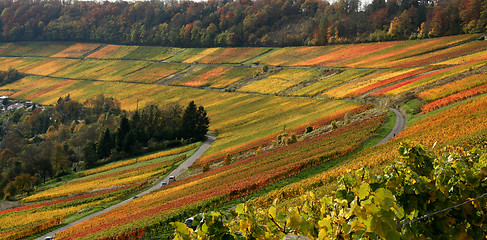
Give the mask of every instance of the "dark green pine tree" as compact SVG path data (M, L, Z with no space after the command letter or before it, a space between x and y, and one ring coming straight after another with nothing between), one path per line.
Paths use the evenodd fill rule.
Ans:
M111 131L107 128L100 139L97 145L96 152L99 158L104 158L109 156L111 152L112 146L112 140L110 132Z
M125 146L126 144L126 138L129 132L130 132L130 128L129 121L126 117L127 116L122 116L119 128L117 130L115 139L116 149L119 152L123 151L127 148Z
M131 131L134 133L136 140L138 140L140 142L145 142L149 140L144 130L143 122L140 115L138 111L136 111L131 117L129 122Z
M205 134L207 133L209 125L210 122L206 111L203 106L199 106L198 109L198 116L196 126L196 136L195 136L197 140L202 140L205 138Z
M201 105L198 109L192 100L186 108L184 112L182 117L181 128L181 136L185 139L189 139L193 138L195 140L200 140L204 139L204 137L208 129L209 121L207 114L205 109Z
M184 111L182 118L180 132L181 130L181 137L185 139L189 139L195 135L197 122L198 113L197 112L197 108L193 100L188 105Z
M89 168L93 167L98 159L97 157L96 146L94 142L90 140L83 146L81 150L85 161L88 168Z

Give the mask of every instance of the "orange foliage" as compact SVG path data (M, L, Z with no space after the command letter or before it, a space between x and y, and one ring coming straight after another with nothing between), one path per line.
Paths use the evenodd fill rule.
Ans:
M409 52L418 49L423 48L427 46L435 44L440 41L440 38L436 38L438 39L434 39L410 46L386 53L379 54L369 57L366 56L363 60L356 62L348 64L345 66L352 67L365 66L369 66L369 63L377 61L396 56L400 54L408 53ZM379 66L381 65L377 64L373 66L371 67L381 67Z
M182 85L192 87L197 87L202 86L208 83L210 79L220 76L227 72L230 68L222 66L213 69L205 73L200 75L194 79L194 80L183 83Z
M479 74L475 74L459 80L424 91L417 94L417 96L426 101L429 102L445 97L449 95L453 94L475 87L482 85L487 83L487 72L483 72Z
M395 45L400 42L386 42L384 43L372 43L352 44L345 47L332 52L301 63L301 65L309 65L330 66L335 65L348 60L369 54Z
M348 96L357 96L365 93L388 84L402 80L425 72L430 71L436 67L425 67L427 68L423 68L413 71L409 72L396 76L389 78L373 84L371 84L367 86L348 94Z
M460 92L446 97L432 102L422 106L421 109L423 113L427 113L429 112L440 108L451 104L468 98L482 94L487 93L487 84L485 84L480 86Z
M385 93L395 89L420 80L439 74L458 67L459 66L454 66L446 68L440 70L421 75L414 78L403 81L387 87L381 89L370 94L372 96L379 96L384 94Z
M90 58L101 59L106 56L106 55L111 53L117 50L122 46L118 45L107 45L99 50L87 56L86 58Z
M81 43L77 43L69 47L58 53L51 56L51 57L70 58L79 58L88 53L92 51L101 46L100 44Z
M60 217L60 218L51 219L38 224L39 225L30 225L24 226L20 228L16 228L8 231L1 232L0 234L0 238L5 239L19 239L31 236L44 230L48 229L61 223L64 221L64 217Z
M25 98L28 99L34 99L52 91L65 85L76 81L72 80L65 80L60 82L59 82L44 89L31 95Z

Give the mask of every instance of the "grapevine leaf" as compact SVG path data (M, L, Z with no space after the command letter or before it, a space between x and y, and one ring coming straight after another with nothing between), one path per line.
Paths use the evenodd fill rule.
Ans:
M290 228L296 229L298 228L301 222L301 217L298 212L299 211L294 210L290 212L290 216L287 221L287 226L292 227Z
M187 240L185 239L190 239L190 235L193 231L193 230L187 227L184 223L178 222L171 222L170 224L175 228L176 232L177 239L182 239Z
M376 229L376 218L372 216L370 216L370 217L364 220L364 223L366 227L366 232L374 232Z
M277 209L273 206L271 206L268 211L270 216L274 219L276 219L276 217Z
M325 229L321 229L318 234L318 236L319 240L323 240L327 239L327 233Z
M280 222L284 222L288 220L287 219L289 218L289 215L285 213L281 212L279 212L276 217L276 220Z
M331 221L329 216L325 218L324 218L319 221L318 220L318 225L323 228L327 229L331 229Z
M381 210L381 218L379 222L380 223L378 229L381 229L381 231L375 231L380 235L382 235L384 239L391 239L393 240L400 239L400 235L398 231L396 230L396 226L394 220L394 215L392 212L388 211Z
M202 232L207 233L208 233L209 226L208 228L208 226L205 222L203 225L202 223L201 230Z
M381 188L377 190L375 194L375 199L376 203L384 209L390 209L394 204L394 197L390 191L382 188Z
M241 204L238 204L235 210L236 213L240 215L244 213L245 211L245 206L242 202Z
M359 196L360 200L362 200L369 196L370 188L369 184L368 183L364 183L360 185L358 192L358 198Z
M365 231L361 230L356 232L355 232L353 236L354 236L353 239L355 240L359 240L363 239L363 235L365 234Z
M342 232L348 235L348 233L349 235L352 229L350 225L349 226L348 222L346 222L341 225L342 227Z

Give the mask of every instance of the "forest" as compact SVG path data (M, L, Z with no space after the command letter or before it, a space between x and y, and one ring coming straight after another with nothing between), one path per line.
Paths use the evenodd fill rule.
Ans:
M161 106L150 104L134 112L129 112L121 110L119 102L115 99L101 95L82 103L72 100L69 95L59 98L55 106L36 107L31 111L19 109L12 112L6 111L1 114L0 145L0 196L8 198L19 193L28 193L34 190L34 186L69 173L95 167L119 159L202 140L208 129L209 121L203 106L198 107L191 101L186 108L176 104Z
M147 1L127 2L123 1L111 2L43 0L25 1L16 1L9 0L0 2L0 20L1 32L0 41L74 41L185 47L239 46L287 46L318 45L435 37L465 33L486 33L487 19L487 0L445 0L441 1L415 0L373 0L369 5L357 0L340 0L333 3L320 0L241 0L237 1L221 0L214 0L198 2L188 1Z

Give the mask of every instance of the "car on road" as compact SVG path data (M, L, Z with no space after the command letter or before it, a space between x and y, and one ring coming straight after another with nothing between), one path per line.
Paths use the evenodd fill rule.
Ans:
M55 239L51 236L48 236L47 238L46 236L44 240L51 240Z
M176 180L175 176L169 176L168 182L170 183Z
M193 224L194 218L192 217L188 218L187 218L184 223L187 227L192 229L195 230L196 230L197 226L193 226Z
M167 185L168 183L164 181L162 182L161 183L161 187L163 187Z

